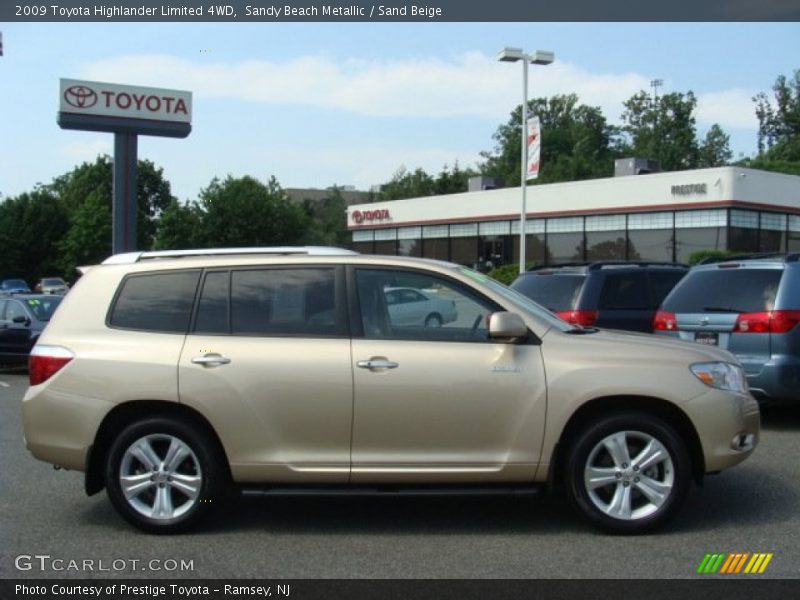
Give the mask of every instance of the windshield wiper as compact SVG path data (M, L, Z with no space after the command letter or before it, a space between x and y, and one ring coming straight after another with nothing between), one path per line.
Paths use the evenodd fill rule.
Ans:
M703 312L713 312L734 313L738 313L747 312L735 308L727 307L715 307L704 307Z

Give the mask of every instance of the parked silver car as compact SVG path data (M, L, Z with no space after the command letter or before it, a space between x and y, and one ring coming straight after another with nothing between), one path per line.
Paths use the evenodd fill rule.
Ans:
M437 298L436 291L424 291L419 289L404 287L390 287L384 289L388 310L389 317L393 325L410 326L440 327L444 324L454 322L458 317L454 299Z

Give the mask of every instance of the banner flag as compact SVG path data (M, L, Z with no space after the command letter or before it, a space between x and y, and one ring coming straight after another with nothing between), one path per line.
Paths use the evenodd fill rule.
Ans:
M530 117L527 122L527 141L528 159L526 171L526 180L534 179L538 177L540 165L541 135L540 121L538 117Z

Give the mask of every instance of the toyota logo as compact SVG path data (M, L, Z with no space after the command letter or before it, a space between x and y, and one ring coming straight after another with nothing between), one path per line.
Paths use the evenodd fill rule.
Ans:
M352 213L352 215L353 221L357 224L361 224L364 220L364 216L362 212L357 210Z
M95 105L98 99L96 92L87 86L77 85L66 89L64 93L64 100L70 105L76 108L87 109Z

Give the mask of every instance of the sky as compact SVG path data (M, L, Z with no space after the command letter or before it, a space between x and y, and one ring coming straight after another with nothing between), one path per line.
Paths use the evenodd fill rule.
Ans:
M507 46L554 51L553 65L529 67L529 97L576 93L582 103L602 108L609 121L618 125L624 100L661 78L660 93L693 91L698 98L697 127L701 136L716 122L730 135L735 158L756 153L757 126L752 95L770 91L778 75L790 75L800 67L800 23L236 23L0 23L5 55L0 57L0 194L6 198L32 189L101 154L113 154L112 134L61 130L56 123L59 77L187 90L193 91L193 132L185 139L139 137L139 156L160 166L179 200L194 200L214 177L251 175L263 181L274 175L283 187L323 188L345 184L364 190L389 180L400 167L438 173L445 165L476 166L482 152L494 149L493 134L522 100L521 65L496 61L498 51Z

